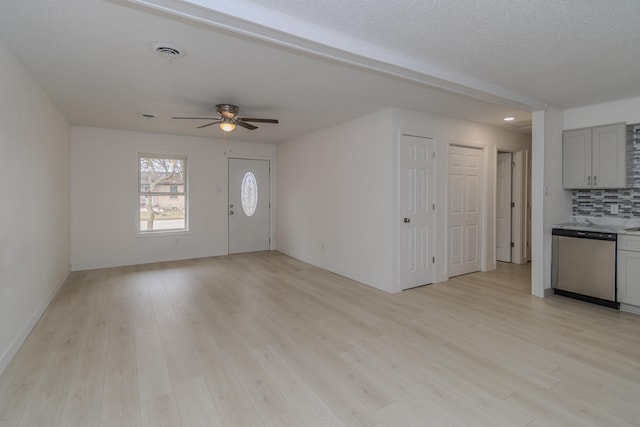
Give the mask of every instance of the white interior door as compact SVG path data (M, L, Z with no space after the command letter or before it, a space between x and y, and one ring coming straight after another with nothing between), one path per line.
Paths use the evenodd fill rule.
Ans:
M402 290L431 283L433 274L433 256L432 252L433 232L433 140L429 138L402 135L400 139L399 155L400 215L399 221L400 227L399 245L400 285Z
M229 254L270 250L270 161L266 160L238 159L229 158L229 187L228 191L229 199L228 217L229 221Z
M526 200L525 230L525 254L524 258L526 262L531 261L531 215L532 211L531 206L531 187L532 167L530 154L528 150L525 150L525 162L527 173L525 174L526 184L525 186L526 190L525 200Z
M525 255L525 229L526 201L525 178L526 171L525 162L525 155L524 150L512 153L513 168L512 171L512 198L513 206L511 214L512 216L512 239L513 245L511 257L511 263L522 264L526 262Z
M481 214L482 150L455 146L449 146L448 173L448 185L449 195L448 218L449 253L448 274L451 277L480 270L481 238Z
M512 198L512 153L498 153L497 160L496 200L496 261L511 262L512 222L511 224Z

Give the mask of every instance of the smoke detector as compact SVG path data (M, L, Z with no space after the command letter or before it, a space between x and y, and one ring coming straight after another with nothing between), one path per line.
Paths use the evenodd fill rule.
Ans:
M181 57L185 55L186 51L180 48L176 45L171 43L161 42L157 42L150 45L151 48L155 53L168 59L172 59Z

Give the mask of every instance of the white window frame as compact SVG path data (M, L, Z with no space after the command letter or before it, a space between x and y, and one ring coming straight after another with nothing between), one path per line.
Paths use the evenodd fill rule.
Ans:
M188 167L187 156L184 154L168 154L139 152L137 158L137 167L138 171L137 176L137 208L136 212L137 218L136 224L137 231L139 235L152 235L172 233L183 233L189 231L188 211ZM184 196L184 227L171 229L159 230L142 230L140 224L140 203L141 197L158 197L160 196ZM166 191L156 191L152 192L146 191L142 191L141 180L141 172L140 163L142 158L181 160L183 167L183 176L184 180L183 187L183 191L171 192L170 189Z

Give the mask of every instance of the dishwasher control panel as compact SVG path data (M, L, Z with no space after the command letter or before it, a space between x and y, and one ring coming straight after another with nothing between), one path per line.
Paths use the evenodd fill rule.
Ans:
M561 236L581 238L599 240L617 241L617 234L608 232L588 231L566 229L562 229L554 228L552 231L552 235Z

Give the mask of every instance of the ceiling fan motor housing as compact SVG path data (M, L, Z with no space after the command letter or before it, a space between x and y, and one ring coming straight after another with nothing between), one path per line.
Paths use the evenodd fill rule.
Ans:
M218 104L217 106L216 104L216 109L219 114L225 118L229 119L233 119L238 113L239 109L239 107L234 105L228 104Z

